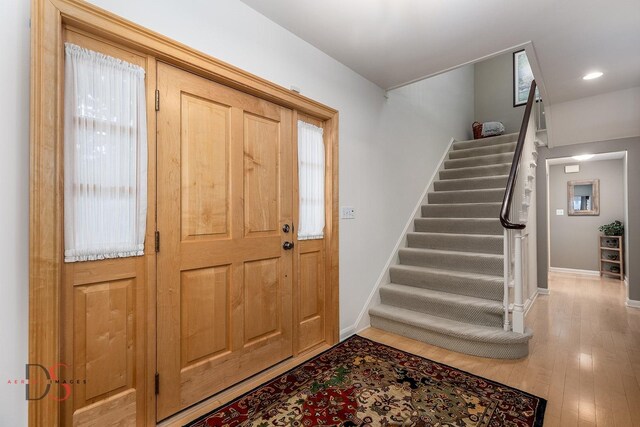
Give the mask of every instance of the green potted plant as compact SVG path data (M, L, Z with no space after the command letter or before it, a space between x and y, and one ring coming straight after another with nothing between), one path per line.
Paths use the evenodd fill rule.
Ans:
M605 236L622 236L624 233L624 226L622 222L616 219L614 222L600 226L599 229Z

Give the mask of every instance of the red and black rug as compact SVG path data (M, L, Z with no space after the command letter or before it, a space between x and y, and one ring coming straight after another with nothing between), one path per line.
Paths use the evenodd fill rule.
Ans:
M254 426L258 427L279 426L430 426L455 427L542 426L546 400L502 384L357 336L353 336L316 357L193 422L187 426Z

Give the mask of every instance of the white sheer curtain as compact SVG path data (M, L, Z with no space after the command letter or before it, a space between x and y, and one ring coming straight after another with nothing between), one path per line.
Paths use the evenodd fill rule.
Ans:
M141 67L67 43L65 49L64 158L64 222L65 262L70 262L143 255L147 205L147 141L146 126L145 71Z
M299 211L298 240L323 238L325 222L325 152L323 138L323 129L302 121L298 121L298 161L299 183Z

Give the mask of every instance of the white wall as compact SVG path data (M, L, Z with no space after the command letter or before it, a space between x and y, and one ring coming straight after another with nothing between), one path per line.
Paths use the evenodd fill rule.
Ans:
M513 107L513 65L512 52L508 52L475 64L475 120L480 122L491 121L498 121L504 123L506 133L519 132L524 112L524 106Z
M29 1L1 0L0 5L0 51L3 57L0 73L0 91L2 98L0 105L0 127L2 134L0 145L0 197L2 204L0 211L0 270L2 274L0 285L2 292L0 300L0 425L7 426L26 425L27 406L24 397L24 386L7 384L8 379L19 379L24 377L24 365L27 360L28 304L28 157L29 33Z
M551 147L631 137L640 135L640 86L629 89L607 93L552 105L544 108L552 121L552 125L549 130L549 146ZM597 80L585 83L597 85Z
M380 88L236 0L194 0L188 3L171 0L92 0L95 4L232 64L286 87L299 86L303 94L340 110L340 204L356 207L356 219L340 222L340 273L341 329L350 330L394 245L414 205L450 138L466 139L473 116L473 76L468 67L390 94L388 100ZM0 248L1 269L5 275L0 310L2 352L0 396L0 425L26 425L26 407L23 397L24 389L6 386L5 378L22 377L27 356L28 156L28 1L2 0L0 19L5 64L18 64L1 68L3 101L0 105L4 140L0 165L4 185L2 189L4 234Z
M416 124L422 126L423 130L418 130L420 135L427 135L435 130L442 135L441 125L444 129L456 126L455 122L467 121L459 125L464 126L473 115L473 105L471 101L459 102L463 100L472 100L474 95L473 72L473 64L421 81L388 92L389 104L395 106L397 110L413 117ZM404 218L404 227L412 227L414 218L420 215L419 206L428 202L423 194L428 184L433 191L431 180L437 171L441 159L449 147L446 143L440 149L440 153L430 154L429 164L436 167L424 168L425 157L418 156L405 160L405 164L415 162L415 166L407 169L399 168L393 172L402 187L412 187L411 192L403 192L396 194L404 198L403 205L415 207ZM358 314L357 324L343 331L343 336L351 333L359 331L369 326L368 309L380 303L378 285L389 282L388 265L397 264L397 248L406 246L406 237L404 228L399 231L391 229L391 238L395 235L396 245L388 254L386 264L377 266L378 278L373 286L368 289L370 296ZM402 147L391 146L392 151L387 155L394 156L399 148L403 157L411 149L420 151L421 144L415 145L406 144ZM406 213L389 211L389 220L393 221ZM383 130L397 132L395 124L383 125ZM418 180L413 179L417 170L428 174ZM459 116L450 113L454 110L460 110ZM387 137L392 140L395 136L391 134ZM471 137L470 131L467 137Z

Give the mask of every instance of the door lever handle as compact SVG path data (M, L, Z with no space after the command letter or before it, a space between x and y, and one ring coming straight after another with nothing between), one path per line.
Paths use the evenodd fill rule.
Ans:
M293 242L285 241L282 246L284 250L289 250L293 249L294 245L294 243Z

